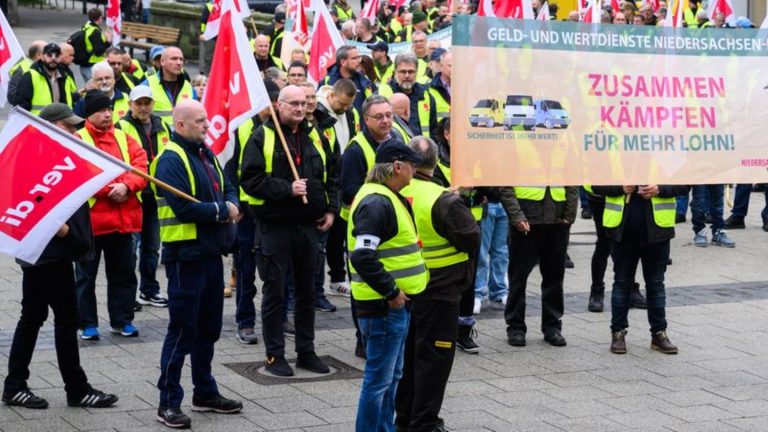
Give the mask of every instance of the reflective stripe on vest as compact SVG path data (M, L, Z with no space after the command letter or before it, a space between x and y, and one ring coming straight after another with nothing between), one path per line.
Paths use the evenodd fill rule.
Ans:
M468 254L459 251L445 238L435 231L432 220L432 211L435 203L441 195L450 191L431 182L418 179L413 179L410 184L401 190L401 194L407 198L412 204L418 233L423 245L422 252L424 260L428 269L433 269L445 267L467 261L469 258Z
M275 132L272 128L262 125L263 133L264 131L263 153L265 164L265 174L271 175L273 168L273 164L275 144ZM309 136L316 150L320 155L324 169L323 172L323 183L325 184L327 180L327 156L323 148L321 139L316 129L313 127L309 134ZM240 193L242 202L244 196L246 202L254 206L259 206L264 204L264 199L259 198L248 195L241 187ZM239 166L241 166L244 152L241 149Z
M515 186L514 189L517 199L522 199L534 201L540 201L544 199L546 188L546 186L540 187L519 187ZM566 200L566 196L564 187L549 187L552 200L556 202L563 202Z
M153 113L159 117L168 124L172 124L172 111L177 101L184 99L193 99L193 90L189 81L185 80L181 90L177 96L176 101L171 101L160 80L160 74L155 74L147 78L147 83L152 92L155 102Z
M114 129L114 135L120 151L122 160L130 165L131 161L126 134L124 131L118 129ZM77 133L83 141L92 146L96 147L94 140L86 128L83 128L77 131ZM90 197L88 201L90 207L94 206L97 200L95 197ZM140 194L136 194L137 198L141 200Z
M31 112L36 115L39 115L43 108L53 103L53 96L50 82L48 78L36 70L30 68L28 72L30 75L33 88L33 93L31 101ZM60 96L60 100L71 108L73 106L72 99L72 93L68 91L68 87L72 86L68 83L69 79L68 75L65 79L65 94Z
M675 198L668 198L652 197L651 200L654 222L658 227L665 228L670 228L675 226L675 219L676 203ZM621 224L623 217L626 195L619 196L607 196L603 216L603 226L607 228L616 228ZM641 199L639 196L635 199Z
M197 231L195 223L183 223L179 221L163 196L156 194L157 200L157 209L159 224L160 238L162 242L173 242L189 240L193 240L197 238ZM163 150L153 161L150 166L150 172L152 176L156 176L156 171L157 163L166 151L176 153L181 160L185 168L190 186L190 195L194 196L196 191L196 184L190 163L186 153L179 145L172 141L165 146Z
M415 226L410 214L397 196L387 186L371 183L366 183L360 189L352 206L352 214L362 199L371 194L379 194L390 200L395 211L397 226L397 234L391 239L379 245L376 251L379 259L385 269L395 280L395 285L407 295L414 295L423 291L426 287L429 276L420 248ZM352 297L357 300L375 300L383 298L380 294L363 281L354 268L351 262L349 262L351 278ZM349 221L347 232L347 245L350 252L354 249L356 240L352 234L355 226L353 219Z
M239 158L237 168L237 172L238 178L241 178L242 172L242 163L244 155L244 149L253 131L254 124L252 119L249 119L237 129L239 149ZM263 204L264 201L247 194L243 189L241 184L239 188L239 197L240 201L254 206ZM272 170L272 165L271 152L269 160L266 157L266 142L265 145L265 161L267 168L266 172L269 174ZM273 152L273 148L269 151Z
M375 161L375 151L361 131L350 141L347 147L348 148L354 145L359 146L363 153L366 164L366 175L373 168ZM340 216L343 220L348 221L350 216L350 206L343 204L340 210Z

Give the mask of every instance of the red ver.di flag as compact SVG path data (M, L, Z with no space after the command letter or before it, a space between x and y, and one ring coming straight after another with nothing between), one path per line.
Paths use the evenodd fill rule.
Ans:
M24 56L23 51L14 34L6 18L0 10L0 107L5 105L7 101L7 92L10 79L10 69Z
M329 12L325 4L322 0L315 0L313 7L315 11L315 20L311 43L310 61L308 67L309 76L314 82L318 82L325 76L327 69L331 67L335 62L336 50L344 44L343 40L331 17Z
M106 24L113 34L112 39L112 46L119 46L121 38L121 32L122 22L120 6L120 0L109 0L108 6L106 10Z
M202 100L211 124L205 141L223 166L234 154L234 134L237 127L271 104L247 38L245 27L235 8L233 0L223 0L219 31L214 53L208 84Z
M219 30L222 13L223 1L221 0L213 0L212 6L205 29L203 36L206 41L217 37ZM235 7L238 14L244 19L250 17L250 10L245 0L235 0Z
M7 123L0 134L0 193L0 251L30 263L35 263L50 240L71 215L99 190L130 168L108 155L82 142L75 137L16 107L11 113Z

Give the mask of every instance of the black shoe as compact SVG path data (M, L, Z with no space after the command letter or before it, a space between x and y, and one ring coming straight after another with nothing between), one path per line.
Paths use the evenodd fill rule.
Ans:
M138 301L135 301L134 306L134 312L137 312L142 311L143 307Z
M80 399L71 399L68 395L67 402L70 407L102 408L110 407L118 401L118 396L111 394L107 394L101 391L92 388L87 394Z
M633 283L633 285L630 294L630 308L647 309L647 303L646 299L640 291L640 287L639 283Z
M584 219L592 219L593 214L592 213L591 209L588 207L584 207L581 212L581 218Z
M355 350L355 356L356 356L365 360L367 357L365 346L361 343L359 341L356 345Z
M525 333L517 331L508 333L508 341L509 345L521 347L526 345L526 340Z
M673 262L671 258L668 258L667 263L668 266L673 264Z
M604 292L594 292L589 296L588 311L591 312L603 312L604 308Z
M265 370L273 375L283 377L289 377L294 375L294 371L287 362L284 356L269 356L268 354Z
M464 352L471 354L479 354L479 346L475 342L473 338L476 337L477 333L472 326L466 325L459 325L458 332L458 337L456 341L456 346Z
M156 419L159 422L169 427L179 429L187 429L191 427L191 419L178 408L173 408L159 407L157 412Z
M544 340L553 346L560 347L568 345L566 341L559 330L549 330L545 335Z
M33 409L44 409L48 408L48 402L44 399L35 395L28 389L18 391L14 394L8 394L4 392L2 398L3 403L10 406L18 406Z
M675 220L675 222L676 224L681 223L685 223L686 221L686 214L682 214L676 213Z
M763 219L763 223L762 227L763 231L768 232L768 219Z
M731 215L724 221L725 223L725 227L729 229L745 229L745 225L743 217L739 217L737 216Z
M311 371L318 374L325 374L330 372L330 368L318 357L314 351L310 351L312 352L300 353L299 352L295 367Z
M239 413L243 408L242 402L236 400L228 399L218 394L216 396L209 398L204 398L193 395L192 404L192 411L201 412L213 412L227 414Z
M568 254L566 254L565 261L565 268L568 269L573 269L575 266L573 262Z

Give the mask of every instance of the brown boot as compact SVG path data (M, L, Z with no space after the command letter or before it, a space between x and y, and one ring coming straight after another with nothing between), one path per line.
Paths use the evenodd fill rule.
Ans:
M666 334L666 330L662 330L653 334L651 344L651 349L666 354L678 354L678 348L672 344Z
M616 354L626 354L627 352L626 344L625 340L626 330L619 330L621 331L612 332L612 342L610 348L610 352Z

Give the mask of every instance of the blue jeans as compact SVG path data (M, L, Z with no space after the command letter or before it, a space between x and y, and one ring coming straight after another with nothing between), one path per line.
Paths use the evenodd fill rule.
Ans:
M732 216L742 218L747 216L749 205L749 201L752 189L752 184L738 184L735 191L734 204L732 210ZM768 219L768 187L765 192L765 198L766 204L761 213L762 220Z
M405 343L410 319L410 313L407 309L389 309L386 317L374 318L359 317L360 329L366 344L366 353L367 357L356 419L356 432L393 432L395 428L394 424L395 402L398 382L402 376Z
M680 195L676 197L676 214L685 216L687 215L690 198L690 193L685 195Z
M138 238L138 244L139 252L138 256L140 279L139 288L140 292L146 296L151 297L157 296L160 292L160 286L156 276L158 266L160 243L159 229L160 227L157 212L157 204L153 195L143 194L142 207L142 230Z
M713 234L724 228L723 211L724 185L695 185L692 189L692 220L694 233L697 233L705 228L705 216L708 211L712 219L711 229Z
M503 296L508 294L508 287L505 279L509 261L509 254L507 242L509 231L509 221L508 216L501 203L488 203L487 216L481 220L481 244L477 262L477 271L475 285L475 297L481 299L487 295L492 300L499 299Z
M245 217L238 223L237 232L237 244L238 248L235 256L237 272L236 307L235 319L239 328L254 328L256 315L254 300L257 290L255 284L256 262L255 239L255 231L257 226L253 218Z
M651 333L667 329L667 322L665 316L665 303L666 297L664 279L670 251L670 240L649 244L645 240L634 237L624 239L620 242L614 241L611 253L614 265L614 281L611 300L612 311L611 330L616 331L624 330L629 327L628 314L630 303L630 292L634 282L637 265L641 262L646 289L647 313Z
M161 373L157 386L160 391L160 406L179 409L185 392L179 383L186 356L190 354L191 374L195 395L204 398L216 396L219 392L215 379L211 372L211 364L214 354L214 344L219 338L222 326L223 300L223 265L221 257L202 260L186 262L177 261L166 263L165 267L168 280L169 319L167 332L161 352Z

